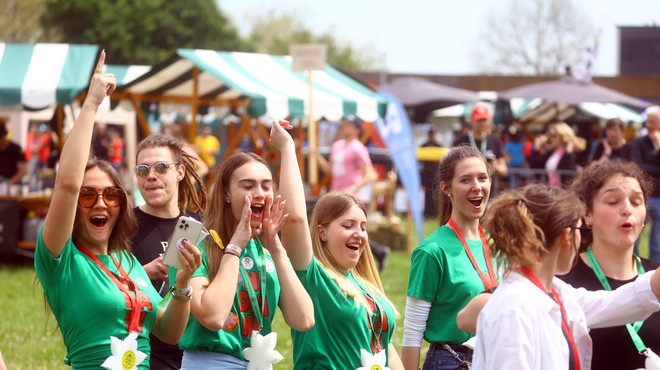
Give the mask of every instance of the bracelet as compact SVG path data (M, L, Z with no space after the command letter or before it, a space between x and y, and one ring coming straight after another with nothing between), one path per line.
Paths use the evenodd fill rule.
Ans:
M173 285L170 289L171 294L172 292L172 298L180 302L185 302L183 303L190 301L192 298L192 294L193 290L191 285L188 285L187 287L183 289L179 289L174 286Z
M235 256L240 259L240 255L236 250L232 249L225 249L224 254L232 255Z

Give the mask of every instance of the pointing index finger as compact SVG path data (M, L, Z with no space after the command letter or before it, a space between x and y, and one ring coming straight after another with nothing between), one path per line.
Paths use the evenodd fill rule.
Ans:
M103 49L100 54L99 59L96 66L96 70L102 71L104 66L106 55L105 50Z

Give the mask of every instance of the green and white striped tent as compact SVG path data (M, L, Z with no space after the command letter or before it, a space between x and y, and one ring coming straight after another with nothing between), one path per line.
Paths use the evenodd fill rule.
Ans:
M12 44L0 43L0 105L4 106L13 105L22 105L27 108L36 110L49 107L56 103L68 104L74 100L79 93L85 89L88 84L95 65L98 49L97 45L39 44Z
M197 96L201 99L231 101L243 96L250 98L249 113L256 118L264 116L270 119L279 119L287 117L307 117L309 110L309 95L308 78L306 72L292 72L292 57L238 52L224 52L194 49L179 49L174 57L120 89L120 92L136 96L189 97L193 95L193 77L195 68L199 69ZM367 121L372 121L384 116L387 101L371 90L330 66L326 66L324 70L314 72L313 111L314 118L324 117L329 120L337 120L346 115L355 115Z
M151 68L151 66L141 65L105 65L103 69L104 73L110 73L114 74L117 81L117 86L121 86L125 85L129 83L148 72Z
M20 105L32 110L38 110L50 107L55 103L64 104L69 104L88 86L98 55L98 45L50 44L14 44L0 43L0 106L7 106ZM105 72L115 74L119 86L126 84L150 70L150 66L105 65Z

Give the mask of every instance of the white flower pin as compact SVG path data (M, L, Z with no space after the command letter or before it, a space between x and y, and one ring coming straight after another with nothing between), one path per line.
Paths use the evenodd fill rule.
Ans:
M146 359L147 355L142 352L137 350L137 343L136 339L138 334L136 332L131 332L123 341L111 335L111 349L112 355L106 359L101 366L106 369L111 370L133 370Z
M272 365L282 360L283 356L275 349L277 338L277 332L272 332L264 336L263 336L256 331L253 331L251 338L251 346L243 350L242 353L245 359L249 362L246 370L272 370L273 366Z
M360 367L356 370L390 370L390 368L385 366L386 362L386 355L385 350L382 350L377 353L373 355L367 351L361 348L361 363L362 367Z
M640 370L660 370L660 357L656 354L649 348L648 347L644 353L647 358L646 357L645 364L645 369L637 369Z

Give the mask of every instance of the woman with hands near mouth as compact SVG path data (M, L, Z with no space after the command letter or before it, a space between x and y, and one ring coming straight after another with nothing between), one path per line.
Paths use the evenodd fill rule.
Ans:
M458 329L456 322L457 313L476 295L496 287L498 282L483 228L479 224L488 203L491 185L490 169L484 156L479 150L470 146L458 146L451 149L440 161L438 170L439 218L440 227L420 244L413 252L407 296L402 355L403 363L406 369L418 369L420 361L420 348L423 339L431 343L422 369L454 369L469 366L474 351L462 344L474 335Z
M215 240L208 238L205 243L203 263L191 281L194 289L192 312L193 316L179 345L184 351L181 369L246 369L249 360L254 361L259 359L247 358L244 351L254 345L253 332L265 335L269 334L276 309L279 305L288 326L304 332L314 325L313 307L309 296L295 274L283 245L305 243L309 238L309 233L291 233L289 229L290 221L284 212L285 202L281 196L274 197L272 174L266 162L260 157L252 153L238 153L228 158L219 168L203 221L206 228L217 234ZM271 134L290 126L286 120L272 124ZM281 242L278 234L280 228L284 232ZM282 176L286 171L284 162ZM250 348L257 352L261 348Z
M63 148L51 202L44 226L38 238L35 254L35 268L48 303L58 323L67 351L67 363L75 369L97 369L101 367L117 369L122 367L148 369L150 348L148 334L152 333L167 343L174 344L179 340L186 326L190 310L191 289L189 284L192 274L201 264L201 252L188 242L178 251L184 267L178 271L174 280L173 298L165 308L159 309L161 298L149 282L149 278L140 264L131 253L130 239L136 231L131 199L127 194L119 175L109 162L89 157L96 110L106 96L112 94L116 85L115 75L102 73L106 54L102 51L81 110Z

